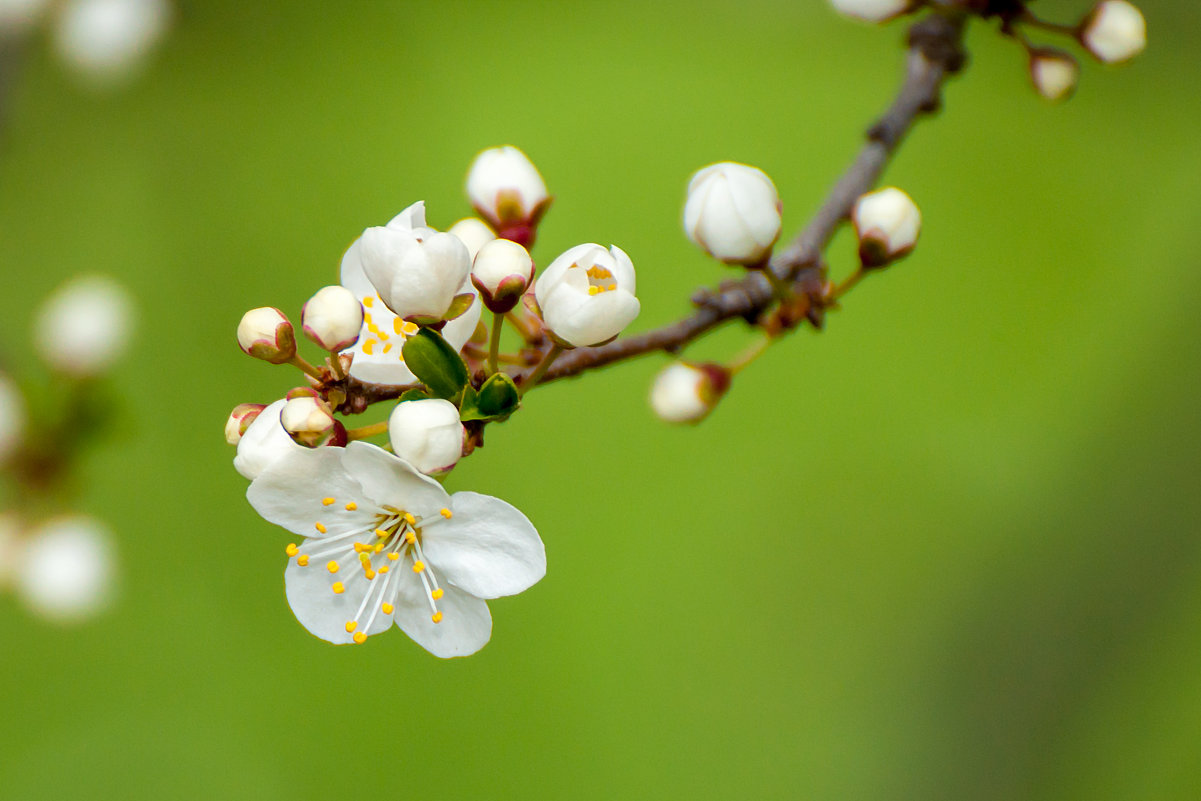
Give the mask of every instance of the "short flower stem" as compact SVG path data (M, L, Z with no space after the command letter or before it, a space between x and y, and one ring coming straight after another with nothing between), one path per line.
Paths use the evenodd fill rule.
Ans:
M539 382L556 358L564 351L564 347L555 343L535 369L522 382L519 389L519 397L522 397L527 391L535 386Z
M869 271L861 266L852 274L842 282L834 287L830 294L829 298L833 301L839 299L862 280L867 275Z
M778 298L784 298L789 296L792 292L790 287L783 279L779 278L769 266L764 266L761 272L772 287L773 291Z
M730 373L736 375L755 361L761 355L766 351L773 341L772 337L764 335L758 342L752 344L730 363L726 366Z
M288 362L301 370L310 376L320 381L325 379L325 375L321 371L298 354L295 354Z
M510 322L522 337L524 341L531 343L537 341L538 337L534 333L522 317L515 311L511 311L505 314L505 318Z
M337 379L342 380L346 379L347 375L342 366L339 354L331 351L330 363L332 372Z
M387 433L388 429L388 423L387 420L352 429L347 429L347 438L352 441L364 439L381 434Z
M504 315L493 312L493 322L489 344L488 361L489 372L494 373L498 372L498 358L501 334L505 317Z

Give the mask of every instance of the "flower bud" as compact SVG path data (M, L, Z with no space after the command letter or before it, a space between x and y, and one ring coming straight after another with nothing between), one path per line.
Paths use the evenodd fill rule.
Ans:
M473 260L483 246L496 238L495 232L483 222L476 218L464 218L453 225L447 233L457 236L466 246L470 255Z
M914 5L913 0L830 0L832 6L840 13L847 16L871 22L883 22L896 17L912 9Z
M535 299L539 312L547 327L560 343L573 347L592 346L612 339L637 317L641 307L635 295L635 272L630 257L614 245L608 250L596 244L589 243L573 247L556 258L535 283Z
M1070 97L1075 90L1079 73L1079 65L1071 55L1059 50L1048 48L1031 49L1029 66L1032 83L1040 95L1051 101L1059 101Z
M524 153L515 147L508 145L485 150L477 155L468 172L466 190L471 202L478 213L487 220L500 235L528 246L532 243L534 229L550 202L546 186L540 174Z
M425 233L388 227L373 227L366 230L361 237L359 255L363 269L385 305L398 317L420 323L432 323L445 319L471 269L471 259L466 246L458 237L445 233Z
M762 266L770 256L781 229L781 204L775 187L770 178L759 169L734 162L724 162L705 167L694 174L689 183L683 219L684 231L694 243L714 257L728 264L739 264L753 267Z
M527 250L519 244L505 239L495 239L481 248L474 261L471 276L472 283L479 292L481 300L487 308L496 313L506 313L514 308L533 280L535 265Z
M280 309L272 307L260 307L249 311L244 314L237 328L237 339L242 350L253 357L275 364L287 363L296 355L296 347L293 326Z
M235 407L231 413L225 425L225 435L227 443L231 445L237 445L250 426L266 407L264 404L244 403Z
M338 433L337 429L339 424L329 407L319 399L306 394L290 398L283 407L280 414L280 421L283 428L297 444L310 448L314 448L329 444Z
M452 469L461 457L464 439L464 429L461 423L458 409L449 401L437 399L400 402L391 413L388 425L390 443L396 455L408 462L421 472L430 475L442 474Z
M125 289L109 278L100 276L87 276L72 280L55 291L43 304L34 325L34 344L39 354L52 369L80 378L91 377L104 373L124 352L129 338L132 303Z
M1104 0L1095 6L1082 22L1078 35L1081 44L1099 60L1106 63L1114 63L1128 60L1142 52L1146 44L1146 25L1144 17L1137 7L1125 0Z
M361 303L351 291L341 286L334 285L321 288L302 308L302 330L308 338L326 351L337 352L349 347L358 341L364 318L364 311Z
M18 448L23 437L26 421L24 398L15 383L5 375L0 374L0 465Z
M291 437L284 429L280 422L281 411L289 401L281 399L270 404L257 415L242 434L237 444L237 452L233 462L235 468L241 475L250 480L254 479L281 457L302 448Z
M57 49L65 62L78 71L100 82L114 83L132 75L165 33L170 20L171 6L164 0L74 0L64 4L55 30Z
M659 372L652 385L649 400L653 410L664 422L677 423L696 423L705 418L729 388L731 381L731 371L719 365L711 364L694 365L684 362L674 362Z
M860 196L855 204L852 213L852 219L859 241L859 254L862 265L866 268L880 267L906 256L913 248L920 232L921 220L920 211L906 193L894 187L888 187Z
M51 620L66 622L87 618L103 610L111 599L114 574L113 548L111 535L103 525L88 516L74 516L51 520L34 532L23 548L16 577L18 593L33 611Z

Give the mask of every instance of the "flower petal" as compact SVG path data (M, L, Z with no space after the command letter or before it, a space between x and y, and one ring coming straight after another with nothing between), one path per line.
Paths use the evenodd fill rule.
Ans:
M439 517L440 510L448 506L449 496L438 482L421 474L405 461L375 445L355 440L342 449L342 464L347 472L356 478L366 498L381 506L386 504L411 513L418 517Z
M593 296L579 290L563 280L542 305L546 324L558 337L577 347L591 346L608 340L619 333L636 318L640 310L640 304L636 297L620 288Z
M451 519L428 526L423 533L423 552L443 579L479 598L487 599L516 594L530 587L546 574L546 559L544 546L535 528L522 512L500 499L473 492L457 492L450 499Z
M354 530L369 531L379 509L343 465L344 448L322 447L314 449L301 448L278 459L252 482L247 491L247 498L254 509L266 520L303 536L319 538L334 536ZM353 509L347 509L346 504L353 504Z
M390 617L377 612L369 627L365 626L373 611L387 599L380 594L386 589L392 594L394 590L385 586L384 577L378 576L370 582L358 571L354 551L348 548L347 554L338 561L345 564L340 573L331 575L323 563L312 562L302 567L292 558L285 572L285 589L288 602L297 619L309 632L322 639L337 644L352 643L352 633L346 630L347 623L359 616L362 621L355 629L369 635L385 631L392 622ZM344 588L342 593L335 593L332 588L335 582L341 582Z
M418 644L440 659L471 655L481 649L490 640L492 623L486 602L452 586L444 586L444 595L437 603L443 619L435 625L432 620L428 601L420 581L406 580L402 584L397 597L395 616L397 626Z

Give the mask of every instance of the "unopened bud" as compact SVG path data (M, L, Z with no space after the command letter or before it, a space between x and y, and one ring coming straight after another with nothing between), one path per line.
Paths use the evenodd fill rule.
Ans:
M447 232L459 238L467 248L473 260L481 248L487 243L496 239L495 233L483 222L476 218L465 218L455 223Z
M0 465L18 447L23 437L26 421L24 398L15 383L5 375L0 374Z
M34 344L42 358L55 370L77 377L92 377L104 372L124 353L129 338L132 303L126 290L111 279L100 276L89 276L75 279L56 290L43 305L34 326Z
M296 345L292 325L284 313L275 307L260 307L246 312L238 325L237 334L238 342L242 350L253 357L277 364L289 362L296 354Z
M388 426L390 442L395 454L423 473L430 475L435 475L447 472L453 468L461 457L464 439L464 429L461 423L458 409L449 401L438 399L400 402L390 415Z
M323 287L302 308L302 331L313 342L327 351L338 352L353 345L358 340L364 319L364 311L360 302L350 290L338 285Z
M1137 7L1125 0L1104 0L1095 6L1082 22L1078 34L1081 44L1099 60L1106 63L1114 63L1129 60L1143 51L1146 44L1146 25L1144 17Z
M912 9L915 4L913 0L830 0L832 6L840 13L847 16L871 22L884 22L900 15Z
M674 362L659 372L652 385L649 400L653 410L662 420L672 423L697 423L706 417L729 388L731 381L731 371L719 365L711 364L695 365L683 362Z
M231 445L237 445L253 422L266 407L264 404L244 403L235 407L228 418L225 427L225 435L227 443Z
M338 434L338 422L329 407L317 398L306 395L302 395L287 400L280 413L281 426L296 443L308 448L314 448L329 444Z
M906 193L894 187L887 187L858 197L852 212L852 219L859 241L859 254L862 265L866 268L880 267L903 257L912 251L919 235L921 224L920 211Z
M521 245L506 239L495 239L483 246L475 258L471 275L471 282L479 292L481 300L487 308L496 313L506 313L515 307L533 280L535 265L527 250Z
M1071 55L1058 49L1040 48L1030 51L1029 68L1032 82L1038 93L1048 100L1059 101L1068 98L1076 88L1079 72L1079 65Z
M31 609L45 618L59 622L69 622L84 619L104 610L111 598L114 569L112 537L106 527L90 517L77 516L54 519L44 524L31 535L23 548L16 577L18 592Z
M725 162L707 166L694 174L689 183L683 218L684 231L693 242L714 257L728 264L738 264L755 267L765 264L779 235L781 227L781 205L775 185L763 171L750 166L732 162Z
M489 222L500 235L528 246L532 243L535 228L550 202L546 186L539 172L525 154L515 147L508 145L485 150L478 154L467 173L466 190L470 200L477 212Z

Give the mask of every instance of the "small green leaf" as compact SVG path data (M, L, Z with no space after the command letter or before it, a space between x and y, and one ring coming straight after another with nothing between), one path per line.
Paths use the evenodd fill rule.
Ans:
M479 389L476 404L481 412L490 418L507 417L519 407L520 398L517 388L512 378L504 373L495 373L487 379Z
M459 395L468 382L468 370L460 356L439 334L427 328L422 328L418 333L407 338L402 350L405 363L414 374L436 397L452 399Z
M414 388L407 390L398 398L398 402L404 402L409 401L430 399L429 394L422 390Z

